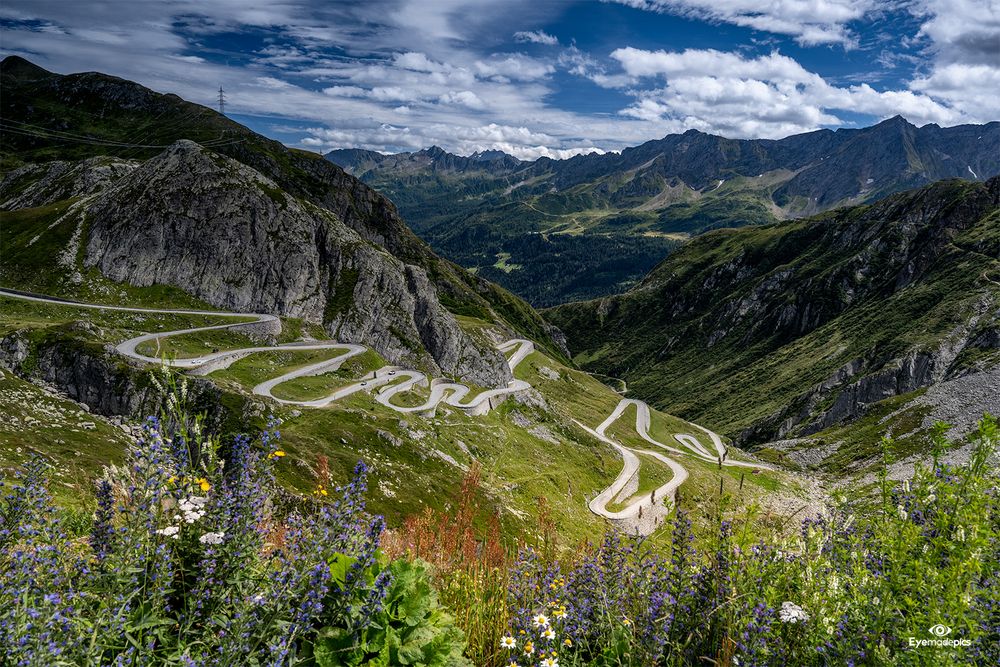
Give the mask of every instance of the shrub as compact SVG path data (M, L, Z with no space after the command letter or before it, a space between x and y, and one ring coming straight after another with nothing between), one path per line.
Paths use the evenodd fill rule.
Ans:
M465 644L463 633L453 624L451 616L438 604L437 596L431 584L427 566L421 562L393 561L375 575L388 571L390 584L378 611L360 625L364 628L359 635L352 634L347 628L334 626L320 629L314 647L317 667L332 667L362 665L425 665L429 667L442 667L472 665L462 655Z

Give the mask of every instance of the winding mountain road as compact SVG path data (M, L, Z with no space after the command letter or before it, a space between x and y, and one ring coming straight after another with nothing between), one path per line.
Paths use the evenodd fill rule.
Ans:
M139 353L138 347L144 343L195 332L265 328L276 334L280 329L280 319L269 314L177 309L160 309L92 304L1 288L0 295L34 302L91 309L153 314L168 314L241 318L240 322L144 334L127 340L114 347L119 354L138 361L154 364L165 363L194 375L205 375L224 368L253 353L281 351L344 350L335 357L301 367L253 386L252 392L282 404L319 409L354 393L382 388L375 396L376 402L400 413L430 413L443 403L471 415L482 415L495 407L499 398L532 387L527 381L514 379L505 387L483 390L471 397L472 389L465 385L438 378L430 379L421 371L394 366L385 366L321 398L313 400L292 400L273 397L273 388L293 379L335 371L346 361L367 351L364 345L335 342L298 342L269 346L255 346L185 358L163 359ZM765 465L728 459L725 445L716 433L695 424L691 424L709 437L715 452L711 452L691 433L677 433L673 435L680 448L659 442L650 436L651 414L649 406L641 400L622 398L609 415L594 429L576 421L577 425L618 452L623 460L623 468L615 480L589 503L589 509L595 514L644 534L652 532L661 516L674 504L677 490L689 476L687 468L670 456L693 456L702 461L721 465L772 469ZM641 463L639 454L656 459L671 469L673 477L651 493L635 497ZM640 438L654 446L655 450L628 448L605 434L632 405L636 408L635 429ZM534 350L534 343L524 339L510 339L497 347L506 355L511 372ZM401 406L392 402L393 397L418 386L430 386L429 396L421 405ZM622 510L609 511L608 504L629 502Z
M236 361L251 354L262 352L323 350L342 349L343 353L332 358L304 366L256 385L252 390L255 395L263 396L283 404L314 408L320 408L359 391L368 391L404 378L403 382L383 389L375 398L378 402L394 410L405 413L434 411L441 402L471 414L483 414L497 405L495 399L531 387L526 381L514 380L504 387L482 391L467 401L462 401L473 391L466 385L434 379L430 398L420 406L404 407L391 404L390 397L427 381L427 376L419 371L390 366L384 367L322 398L314 400L293 400L277 398L271 393L276 386L293 379L335 371L348 359L364 353L369 348L357 344L334 342L298 342L267 346L257 346L224 351L201 356L169 359L148 356L139 352L138 347L144 343L191 333L229 329L269 327L274 331L280 331L280 318L270 314L176 309L160 309L92 304L1 288L0 295L34 302L101 310L153 314L172 314L240 318L241 322L142 334L118 344L115 348L119 354L138 361L183 369L194 375L203 375L226 368ZM507 360L511 371L534 350L533 342L523 339L510 339L497 347L504 353L514 352Z
M711 454L694 435L679 433L673 435L674 439L687 449L679 449L657 441L650 436L651 414L649 407L645 402L635 399L621 399L609 416L595 428L576 422L582 428L598 439L616 449L623 459L623 468L613 483L597 495L589 504L589 509L596 514L617 523L621 523L641 534L648 534L657 526L657 509L661 516L674 504L677 490L689 476L687 469L677 461L660 451L628 448L606 435L607 429L620 419L631 405L636 407L635 429L640 438L666 452L676 455L693 456L705 462L726 466L738 466L771 470L770 466L749 462L728 459L725 444L717 434L696 424L691 424L704 432L712 442L717 454ZM638 497L633 495L638 488L637 477L641 463L638 454L649 456L667 465L673 473L672 479L652 492ZM608 505L617 502L629 502L622 510L610 511Z

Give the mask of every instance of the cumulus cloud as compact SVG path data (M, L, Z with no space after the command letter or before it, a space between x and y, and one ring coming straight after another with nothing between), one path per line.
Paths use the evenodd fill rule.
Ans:
M914 73L886 88L865 77L826 79L781 52L761 53L759 43L735 45L732 50L691 49L677 51L633 48L612 42L611 32L597 34L588 50L564 44L538 26L554 25L565 6L533 0L436 0L368 0L363 3L328 3L317 0L176 0L168 4L109 0L99 3L41 3L36 0L8 0L0 5L0 17L7 19L1 51L26 56L55 71L99 70L212 106L218 85L223 84L231 113L291 120L282 139L316 149L357 146L384 151L415 150L435 144L461 154L496 148L524 158L564 157L601 148L612 151L689 127L733 137L778 136L846 123L858 116L879 118L901 113L915 122L978 122L1000 118L997 99L1000 32L996 3L989 0L891 0L896 10L910 12L906 47L893 52ZM860 0L621 0L621 4L698 19L726 22L772 32L767 41L786 42L785 34L801 44L850 45L886 4ZM579 76L607 90L579 107ZM649 20L621 7L618 14ZM241 40L227 46L236 32Z
M763 31L792 36L802 45L832 44L854 45L855 41L848 27L849 23L859 19L877 6L874 0L605 0L644 10L706 20L715 20Z
M630 91L637 101L622 111L624 115L644 120L680 119L694 127L710 127L725 134L740 136L780 137L801 129L840 124L838 110L884 117L901 114L918 123L933 122L947 124L961 120L965 114L919 91L878 91L866 84L844 87L834 86L817 74L807 70L792 58L776 52L750 59L738 53L691 49L679 52L651 51L628 47L612 51L611 58L617 60L636 86ZM647 88L637 85L649 78L664 81L661 87Z
M520 54L515 54L503 57L495 57L490 59L477 61L475 65L475 70L479 75L490 78L499 78L504 80L527 81L540 79L554 72L554 68L551 64Z
M515 41L525 43L533 43L553 46L559 44L558 38L543 31L539 30L537 31L521 31L514 33L513 37Z

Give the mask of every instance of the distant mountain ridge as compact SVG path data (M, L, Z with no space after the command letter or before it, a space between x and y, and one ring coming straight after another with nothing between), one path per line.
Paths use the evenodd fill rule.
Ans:
M951 177L981 182L1000 173L1000 122L943 128L933 124L917 127L898 116L868 128L813 131L780 139L729 139L692 130L644 143L617 153L579 155L565 160L545 158L526 163L507 155L488 160L453 155L437 148L388 156L353 150L332 151L326 157L392 198L415 230L440 253L521 294L539 306L622 291L656 263L629 242L641 236L649 246L670 234L698 234L708 229L765 223L877 200L890 194ZM593 242L593 256L620 263L623 269L581 295L566 284L552 282L569 269L531 273L541 251L564 254L578 262L578 254L547 244L552 234L573 235ZM541 233L547 240L538 248L524 246L524 233ZM509 256L500 269L494 266L499 256ZM576 282L594 267L581 267ZM661 254L670 248L660 241Z
M866 200L946 178L961 178L984 181L1000 172L1000 120L981 125L961 125L944 128L934 124L917 127L898 115L871 127L855 129L820 130L779 139L730 139L692 129L682 134L674 134L614 153L584 154L564 159L541 158L526 162L498 150L478 152L464 158L435 146L415 152L384 154L362 149L336 149L326 154L327 158L360 178L372 172L423 168L438 171L466 172L476 170L492 174L517 174L534 177L551 174L556 189L570 188L618 172L656 173L666 178L678 178L695 191L710 187L725 175L751 177L782 168L798 173L775 191L776 203L783 205L803 196L822 209L852 199ZM805 207L788 209L791 215L808 213ZM817 185L824 180L831 184L824 187Z
M330 151L325 157L354 175L363 174L373 169L415 170L448 171L460 173L471 171L485 171L493 174L502 173L511 173L529 164L501 151L496 150L477 152L465 157L450 153L436 145L419 151L390 154L385 154L363 149L341 149Z

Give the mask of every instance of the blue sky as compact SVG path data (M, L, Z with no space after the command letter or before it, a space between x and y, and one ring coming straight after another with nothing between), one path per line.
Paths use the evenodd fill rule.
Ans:
M575 2L567 0L370 0L361 3L323 0L212 0L56 2L33 0L6 0L0 7L0 53L22 55L55 72L103 71L211 106L220 83L227 91L229 115L262 133L313 151L356 146L390 153L436 145L461 154L499 148L525 159L612 150L693 128L730 137L780 137L821 128L865 126L899 113L918 124L946 125L1000 120L1000 4L997 0L633 0Z

